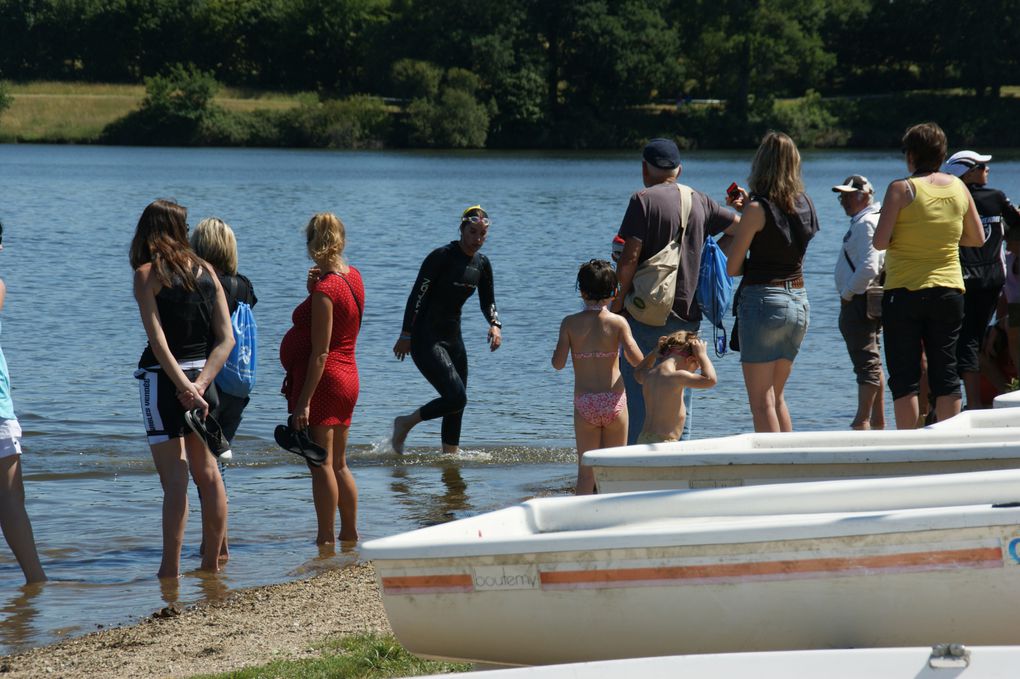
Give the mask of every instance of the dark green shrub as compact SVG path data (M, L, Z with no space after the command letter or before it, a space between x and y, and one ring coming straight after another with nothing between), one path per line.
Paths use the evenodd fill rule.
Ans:
M204 120L200 129L197 143L215 146L240 146L267 147L284 145L281 131L284 127L285 112L265 110L258 110L247 112L233 112L217 108Z
M220 115L211 102L219 87L211 73L204 72L192 66L176 64L164 74L145 79L146 95L139 109L107 126L101 136L103 141L113 143L155 145L189 145L201 142L203 127L212 115Z
M463 91L473 96L476 95L481 86L481 79L471 71L457 67L448 69L446 73L444 84L444 89L451 89Z
M389 136L391 117L386 105L380 98L364 95L354 95L344 99L306 104L286 114L281 121L280 139L282 143L289 146L343 148L377 148L384 145Z
M438 96L440 84L443 76L443 69L429 62L409 59L402 59L392 64L391 75L395 96L405 99L414 99L419 98L432 99Z
M200 120L207 115L212 105L213 98L219 89L219 85L211 72L204 72L191 65L174 64L165 74L145 78L146 96L142 103L142 108L170 117L195 120Z
M414 100L407 108L407 123L409 127L409 143L414 146L446 148L484 148L488 132L489 114L485 106L476 100L470 93L454 89L446 89L436 102L420 98Z
M769 127L787 132L801 148L814 147L838 147L845 146L850 137L850 131L840 127L838 117L830 111L817 91L809 90L803 98L783 101L776 101L773 106L770 118L767 122Z

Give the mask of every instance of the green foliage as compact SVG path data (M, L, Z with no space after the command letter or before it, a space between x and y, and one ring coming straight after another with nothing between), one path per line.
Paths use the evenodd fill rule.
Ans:
M567 86L560 91L563 105L572 106L597 104L602 110L629 105L646 104L662 93L671 97L675 94L681 75L677 58L679 47L676 31L667 25L663 12L667 4L662 0L629 0L618 3L589 0L581 2L568 3L554 19L560 22L559 48L560 77Z
M278 661L258 667L252 667L216 675L204 675L193 679L260 679L266 677L281 679L327 679L337 677L356 679L376 679L446 673L467 672L472 668L469 664L458 664L424 660L410 654L392 637L375 634L365 634L343 638L324 645L322 658L292 661Z
M0 80L0 117L3 113L13 102L13 97L10 93L9 85L7 82Z
M395 96L407 99L432 99L438 96L440 84L443 77L443 70L432 63L409 59L403 59L394 63L391 74Z
M383 146L388 139L391 125L391 115L382 99L365 95L355 95L344 99L306 104L284 116L281 121L279 138L282 143L289 146L299 146L341 148L375 148Z
M212 74L199 70L192 65L175 64L166 73L145 79L146 96L142 103L142 110L151 112L155 115L188 120L200 121L208 115L212 100L219 88L218 84Z
M137 83L148 76L154 100L127 124L110 128L106 140L130 143L203 143L203 138L240 144L262 139L354 147L382 140L431 145L543 145L605 147L641 138L645 130L677 121L694 125L680 132L692 144L752 145L768 125L789 129L806 145L840 145L852 128L849 144L887 142L894 123L874 119L853 97L914 90L956 88L983 100L1001 102L1020 71L1020 17L1013 0L976 3L923 0L653 0L0 0L0 75L19 82L35 79ZM196 101L177 81L199 81L204 76L229 85L314 92L325 101L362 93L416 102L395 116L397 124L383 131L361 104L323 105L292 119L270 115L226 115ZM1015 124L998 114L998 102L990 110L979 106L974 119L951 122L961 140L991 138L997 146L1014 137ZM683 94L722 102L723 108L669 112L657 108ZM442 119L453 100L473 102L454 111L470 128L454 133ZM811 90L825 95L796 102L782 101ZM169 64L196 64L187 73L167 71ZM960 36L981 35L980 44Z
M810 89L803 98L773 103L769 125L790 135L800 147L833 147L844 146L850 137L850 132L840 127L838 119L826 106L819 93Z
M478 75L464 68L452 68L444 70L429 62L405 59L395 63L391 75L397 93L410 99L403 122L404 143L414 147L459 148L479 148L485 146L490 120L490 107L477 98L484 84ZM497 110L493 103L492 110Z
M139 110L106 127L102 135L104 140L116 143L158 145L185 145L198 143L202 141L205 124L214 116L225 115L215 110L212 100L219 87L211 73L204 72L191 65L174 64L166 73L145 79L146 93Z
M835 58L821 39L820 31L831 7L820 0L777 0L773 2L736 0L699 0L688 7L691 21L683 23L685 53L696 94L728 100L730 109L744 122L750 120L752 100L775 96L788 96L823 85L835 64Z
M911 94L849 98L829 102L830 108L839 118L841 126L853 131L849 144L858 147L895 148L907 127L924 119L934 118L946 132L950 148L983 147L1020 147L1020 129L1015 122L1020 116L1020 97L978 100L972 96L957 95Z
M409 140L412 146L447 148L479 148L484 147L488 131L489 114L484 105L478 102L470 93L455 89L445 89L438 100L416 99L410 104L407 111L410 130Z
M247 112L236 112L215 108L204 121L199 138L194 141L198 144L220 146L285 146L281 132L286 127L286 112L259 110ZM294 146L298 144L287 144Z
M477 94L481 87L481 81L479 77L472 72L468 70L460 68L451 68L446 72L444 84L446 88L454 90L459 90L473 96Z

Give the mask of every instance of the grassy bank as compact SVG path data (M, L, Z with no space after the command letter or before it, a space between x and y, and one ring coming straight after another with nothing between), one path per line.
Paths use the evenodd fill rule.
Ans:
M138 111L146 94L144 86L55 82L42 82L12 85L13 105L0 115L0 142L103 143L152 145L344 148L633 148L652 136L673 137L687 149L754 148L764 133L772 129L788 132L802 148L896 148L907 125L934 119L946 130L951 147L1020 148L1020 87L1006 87L999 98L978 98L958 90L904 92L886 95L823 97L811 90L799 98L762 100L739 116L720 102L697 102L683 106L653 105L606 111L580 110L563 111L557 118L518 129L492 127L484 106L469 93L453 90L433 99L415 99L404 105L365 95L320 101L314 93L288 94L221 87L207 75L190 73L164 87L155 105L150 97L146 110ZM194 106L181 92L198 91L205 86L211 97Z
M348 679L380 679L394 677L407 677L419 675L467 672L472 669L470 664L458 664L424 660L410 654L391 635L365 634L343 638L323 644L321 648L323 654L321 658L293 661L279 661L255 667L250 667L216 675L200 675L192 679L259 679L271 677L275 679L341 678Z
M105 126L137 109L145 95L145 85L127 85L60 82L35 82L23 84L12 84L10 90L14 100L11 107L0 115L0 141L12 142L91 143L97 140ZM295 95L230 88L223 88L213 100L215 104L229 111L246 112L257 110L281 111L297 107L304 101L315 100L315 95Z

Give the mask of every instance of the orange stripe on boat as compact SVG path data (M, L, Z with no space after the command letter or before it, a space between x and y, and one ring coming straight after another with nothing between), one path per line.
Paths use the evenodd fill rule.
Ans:
M390 592L398 592L406 590L457 590L472 589L473 585L471 574L451 574L449 575L395 576L382 578L383 590Z
M1000 546L960 550L852 557L840 557L762 562L598 570L544 571L540 573L542 585L563 585L589 583L615 584L638 581L698 580L731 579L784 576L831 574L864 570L922 570L943 568L947 566L986 565L994 561L1001 567L1002 554Z

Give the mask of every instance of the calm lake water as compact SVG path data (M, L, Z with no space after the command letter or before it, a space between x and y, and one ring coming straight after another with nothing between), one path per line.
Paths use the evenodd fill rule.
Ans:
M6 546L0 546L0 649L7 652L147 616L169 602L221 597L233 589L301 577L355 560L358 554L317 548L308 474L300 460L274 447L271 430L286 417L277 352L292 310L305 296L304 224L315 211L334 211L348 225L347 259L363 273L368 295L358 353L362 390L350 435L350 458L360 490L360 532L370 539L502 507L533 496L569 493L575 473L569 369L557 374L548 363L561 317L580 307L573 280L580 262L607 255L631 192L640 187L640 157L635 153L360 152L0 146L0 220L5 226L0 272L8 287L1 342L10 365L16 409L25 431L24 460L29 509L50 583L31 592L22 588L21 572ZM141 209L156 197L173 197L189 208L191 224L214 214L231 224L238 236L241 271L252 279L259 299L259 384L244 418L226 479L230 500L231 562L220 577L184 576L173 592L158 584L160 488L144 438L133 371L145 341L132 295L127 249ZM411 435L408 454L398 459L385 446L392 418L434 397L410 361L397 363L391 351L416 269L428 251L456 237L459 212L474 202L484 205L494 220L485 249L495 269L497 299L504 324L504 347L492 354L485 347L486 326L473 298L465 308L464 334L470 357L469 402L462 441L466 452L456 459L438 454L438 422L421 424ZM823 227L807 253L806 270L812 321L786 393L796 429L844 430L855 411L855 381L836 323L838 305L831 274L847 221L829 188L851 173L865 173L882 193L887 182L905 173L899 153L805 153L805 179ZM718 359L719 387L697 396L692 414L695 438L752 431L737 356ZM730 181L745 182L753 152L685 154L684 180L720 201ZM990 183L1014 195L1020 183L1020 161L997 155ZM197 567L200 532L197 499L193 494L183 567Z

